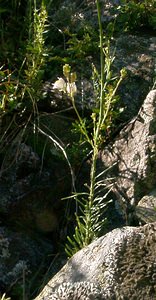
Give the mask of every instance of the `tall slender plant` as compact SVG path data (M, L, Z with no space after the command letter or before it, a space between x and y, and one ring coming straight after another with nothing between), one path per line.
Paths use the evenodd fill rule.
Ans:
M79 123L79 127L85 141L91 145L92 153L90 175L90 183L88 187L88 192L84 193L76 193L70 197L76 200L78 209L76 212L76 223L75 232L72 238L68 236L68 242L65 249L68 255L72 255L83 247L89 244L93 239L99 235L105 221L102 217L105 208L108 202L104 199L105 197L101 195L101 189L104 185L102 179L103 171L101 174L97 174L97 164L98 154L104 139L104 131L111 126L114 105L116 101L116 93L119 86L126 73L124 69L122 69L119 77L113 77L111 67L114 60L114 56L111 56L110 47L110 42L105 37L105 46L104 43L104 38L102 25L100 4L99 0L96 0L97 10L98 14L99 32L100 63L100 75L94 66L93 77L98 77L98 87L99 95L97 95L98 101L98 108L91 115L93 130L91 136L88 132L86 124L84 120L79 113L75 103L76 83L75 85L76 77L75 73L71 73L71 68L68 64L63 67L63 73L66 79L60 78L55 82L54 87L65 92L69 95Z

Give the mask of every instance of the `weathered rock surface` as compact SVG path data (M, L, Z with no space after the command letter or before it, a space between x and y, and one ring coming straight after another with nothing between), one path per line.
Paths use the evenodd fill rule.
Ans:
M145 98L149 91L152 87L154 82L155 70L155 63L156 55L155 57L156 47L156 37L145 34L136 35L130 34L122 34L122 35L114 39L116 49L114 65L118 72L124 67L127 71L127 78L123 81L119 90L119 94L124 105L125 109L123 113L123 118L130 119L136 115Z
M155 188L156 166L156 90L152 90L147 96L137 116L125 127L121 131L115 141L102 151L99 156L100 163L99 163L101 170L114 165L111 170L111 174L113 186L113 191L120 207L125 214L125 219L131 205L136 205L142 197L151 192ZM110 177L110 174L106 175Z
M73 283L83 281L99 284L105 299L128 300L126 299L137 300L154 300L156 293L156 264L155 260L156 250L156 222L139 227L125 227L120 229L116 229L95 241L91 244L74 255L67 263L49 282L35 300L64 299L72 299L70 298L53 298L52 295L63 282L71 282L71 288Z
M135 209L137 217L141 220L140 221L145 223L156 222L156 191L154 188L149 194L144 196L139 202Z

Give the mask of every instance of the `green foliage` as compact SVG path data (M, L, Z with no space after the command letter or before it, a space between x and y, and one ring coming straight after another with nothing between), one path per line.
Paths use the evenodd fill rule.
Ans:
M13 74L10 73L9 70L4 70L2 66L0 72L0 85L1 89L0 98L0 109L4 112L7 108L10 112L11 111L16 107L17 103L17 95L18 83L16 79L13 79Z
M53 70L50 70L50 64L47 68L47 73L48 71L53 78L55 72L56 73L61 71L62 64L67 63L74 65L77 72L85 62L86 64L86 58L97 58L98 34L97 26L90 20L83 14L83 3L79 14L79 10L74 2L66 5L58 5L57 12L55 11L54 17L51 15L51 22L49 28L49 34L48 41L53 44L53 48L50 44L50 52L49 59L53 66ZM117 16L114 23L105 23L104 33L108 36L112 37L112 31L118 33L124 31L139 31L140 29L155 30L156 26L156 5L154 0L146 1L138 1L134 0L130 1L122 0L121 4L118 8Z
M33 19L30 23L29 28L29 36L28 43L26 49L26 63L27 69L25 70L26 78L26 79L30 85L30 83L34 84L36 81L36 79L40 82L43 76L44 68L44 64L45 56L47 55L45 47L45 40L44 36L47 25L47 13L46 8L43 1L39 10L38 8L37 10L36 5L34 0Z
M22 50L23 41L24 41L27 28L26 23L26 13L27 1L23 0L21 4L21 1L17 0L11 1L7 0L2 0L1 2L0 15L0 36L1 40L0 51L0 62L1 64L6 63L10 67L13 65L18 67L21 63L21 56L20 54ZM17 40L18 42L18 48L17 45ZM17 53L18 51L18 55L17 57Z
M69 55L74 58L74 59L77 64L83 61L84 59L85 58L90 55L93 55L97 49L98 43L97 39L97 35L93 28L88 26L87 25L84 29L84 32L80 35L76 34L78 33L70 34L69 32L69 37L70 37L67 42L67 51L68 55Z
M145 1L147 0L142 1L138 1L134 0L131 1L123 0L121 6L119 6L119 15L117 19L117 23L120 31L122 27L125 31L138 30L143 27L144 28L156 30L156 2L153 0Z
M44 1L41 2L41 6L37 9L36 5L36 1L31 1L29 0L28 3L21 7L21 1L15 1L7 2L1 13L2 17L0 27L2 38L2 43L0 47L1 59L3 63L0 70L0 83L1 87L0 100L0 106L1 112L10 112L15 109L26 112L34 109L39 98L42 80L44 72L44 66L46 53L45 46L45 36L47 17L47 13ZM12 23L15 17L17 20L18 24L12 28ZM16 37L16 26L22 30L18 30L20 33L20 37ZM17 43L18 38L18 48L12 43ZM22 20L22 12L24 15L24 23ZM7 14L11 14L11 21ZM4 62L7 58L7 63ZM9 35L11 31L12 36ZM4 22L6 18L7 22Z
M65 6L63 1L57 8L52 15L52 11L49 20L50 21L48 38L49 56L49 60L50 64L47 67L47 72L50 78L57 74L62 71L62 64L68 63L69 64L74 65L77 71L82 70L82 66L86 60L86 58L91 56L96 55L98 42L98 37L97 26L94 27L90 21L83 17L83 12L77 7L75 2L66 2ZM51 69L51 63L54 66Z
M75 214L76 222L75 232L72 238L68 236L67 238L68 242L65 249L66 253L70 257L75 253L92 242L95 238L100 236L103 233L105 224L107 223L107 219L104 216L108 205L110 201L105 199L109 192L105 193L105 197L100 195L102 190L104 189L105 184L102 180L96 181L94 188L96 192L94 195L92 203L89 201L90 193L85 193L75 194L74 198L76 199L79 213L78 212ZM87 188L90 190L90 187ZM108 189L108 184L107 187Z

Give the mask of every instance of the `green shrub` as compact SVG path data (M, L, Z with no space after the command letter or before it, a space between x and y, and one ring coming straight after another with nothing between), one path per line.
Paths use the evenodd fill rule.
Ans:
M138 31L142 28L152 29L155 30L156 28L156 2L153 0L146 1L146 0L142 1L130 0L132 1L122 0L122 5L118 7L119 14L117 18L117 26L119 26L119 31L123 29L126 31L131 31L133 30Z
M24 111L29 113L32 109L35 109L36 103L40 97L41 85L44 72L44 66L46 54L45 39L45 32L47 24L47 13L44 1L40 1L41 5L38 9L35 1L30 1L24 3L21 7L21 1L7 1L4 3L0 12L2 17L0 25L0 29L2 38L2 43L0 47L0 58L2 62L0 70L0 82L1 86L0 101L0 112L10 112L15 109L21 112ZM18 22L13 26L14 21ZM17 39L18 41L18 48L17 45Z

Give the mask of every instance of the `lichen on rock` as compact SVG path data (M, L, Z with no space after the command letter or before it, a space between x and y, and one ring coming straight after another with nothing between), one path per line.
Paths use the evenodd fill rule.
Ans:
M50 296L49 294L48 300L64 300L62 299L69 300L79 300L77 299L85 300L89 300L93 299L96 300L100 300L105 299L99 286L93 283L87 282L83 281L85 282L79 282L71 283L69 282L61 284Z
M113 300L125 300L129 299L134 300L150 300L154 300L156 293L156 264L155 260L156 252L156 222L138 227L126 227L119 229L115 229L104 236L96 240L88 246L76 253L67 263L48 283L40 294L34 300L49 300L53 291L57 291L58 287L67 282L71 288L78 282L85 281L91 283L98 284L101 288L104 299ZM63 299L67 299L65 292ZM64 289L64 293L66 290L68 296L68 289ZM74 298L78 300L82 298Z

